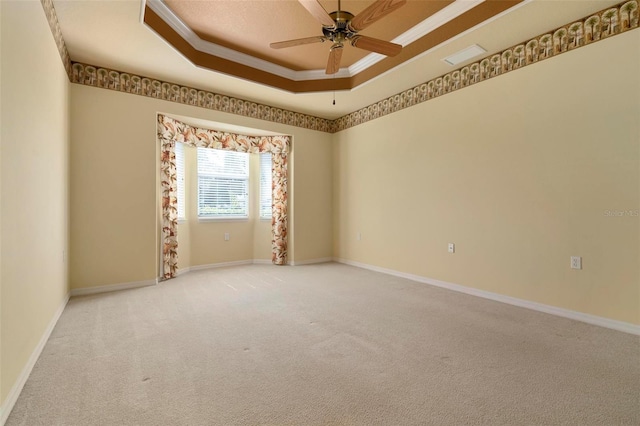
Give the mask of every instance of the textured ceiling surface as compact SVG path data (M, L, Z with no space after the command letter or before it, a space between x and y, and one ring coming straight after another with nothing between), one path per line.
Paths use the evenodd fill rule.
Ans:
M141 75L330 119L335 119L453 70L442 59L473 44L480 44L488 55L620 2L609 0L525 0L519 3L496 0L487 0L482 3L503 6L505 10L453 37L432 40L432 45L426 51L404 58L356 85L337 84L309 93L300 93L258 82L249 75L239 77L223 65L213 71L195 63L169 43L144 21L146 1L134 0L115 1L101 0L53 0L59 22L71 59L75 61ZM321 25L295 0L238 0L185 1L167 0L166 5L175 8L175 15L182 14L184 20L192 22L194 32L204 39L256 57L286 64L290 67L306 71L326 62L327 51L315 53L306 45L283 50L276 55L267 47L268 43L317 34ZM439 8L445 3L428 0L410 0L407 5L363 30L363 34L388 40L415 21L421 20L414 8L430 6ZM372 2L344 0L342 7L356 13ZM332 3L322 0L323 7L329 12L333 10ZM345 54L345 62L358 61L358 56L350 57ZM388 22L400 21L406 27L398 28ZM312 46L325 50L326 42ZM354 55L362 53L349 45ZM215 20L209 17L214 10ZM403 50L413 49L411 44ZM456 0L463 3L469 0Z

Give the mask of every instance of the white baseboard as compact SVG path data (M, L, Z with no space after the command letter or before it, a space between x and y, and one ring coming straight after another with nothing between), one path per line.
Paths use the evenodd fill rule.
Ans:
M258 264L269 265L273 264L272 259L250 259L246 260L201 265L182 268L177 270L177 276L178 276L191 271L211 269L215 268L228 267L252 264ZM287 265L294 266L332 262L334 258L330 257L322 258L299 261L293 261L287 262Z
M157 278L153 280L149 280L106 285L93 287L78 288L71 290L71 296L78 296L95 294L108 292L122 290L137 288L156 285L158 281Z
M245 260L228 262L216 263L212 264L200 265L178 269L176 277L189 272L197 270L202 270L218 268L225 267L237 266L251 264L272 264L272 259L253 259L251 260Z
M58 308L33 351L28 361L10 391L0 409L0 426L4 425L10 414L30 374L45 346L55 326L66 306L71 294L67 294Z
M288 262L288 265L293 266L299 266L303 265L316 264L332 262L334 259L331 257L327 257L323 258L319 258L306 260L298 261L292 261Z
M218 263L201 265L193 266L186 268L190 271L204 270L218 268L235 266L251 264L254 262L251 258L247 260L244 260Z
M635 335L640 335L640 325L633 324L566 309L499 294L421 276L407 273L350 260L339 258L333 258L333 261L349 265L411 280L459 292L491 300L525 308L550 314L599 326Z
M187 268L183 268L177 269L176 273L176 277L182 275L191 271L191 267L185 267Z

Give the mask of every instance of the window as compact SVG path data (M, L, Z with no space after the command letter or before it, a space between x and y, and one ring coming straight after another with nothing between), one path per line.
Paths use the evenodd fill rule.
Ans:
M178 220L185 220L186 216L185 211L185 158L184 145L181 143L176 143L175 146L176 166L177 176L177 190L178 212Z
M272 216L272 160L271 153L262 153L260 156L260 219L270 219Z
M248 213L249 154L240 152L217 150L206 148L197 148L198 198L198 218L248 218Z

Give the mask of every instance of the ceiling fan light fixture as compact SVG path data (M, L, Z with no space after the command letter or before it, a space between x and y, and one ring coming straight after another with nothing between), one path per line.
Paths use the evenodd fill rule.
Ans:
M442 60L452 66L458 65L466 61L476 57L487 52L484 48L476 44L474 44L447 57Z

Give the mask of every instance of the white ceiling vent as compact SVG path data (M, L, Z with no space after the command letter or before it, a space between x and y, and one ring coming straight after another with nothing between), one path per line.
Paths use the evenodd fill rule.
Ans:
M485 49L478 45L474 44L458 52L443 59L448 65L454 66L464 62L487 52Z

